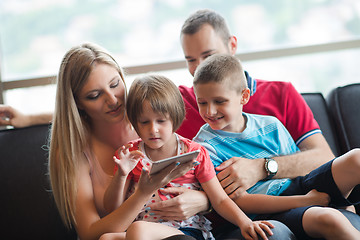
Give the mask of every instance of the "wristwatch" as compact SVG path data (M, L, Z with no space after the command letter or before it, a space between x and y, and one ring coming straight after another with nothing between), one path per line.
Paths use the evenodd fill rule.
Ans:
M274 177L276 174L278 170L278 163L272 158L265 157L265 170L267 174L267 177L263 180L268 180Z

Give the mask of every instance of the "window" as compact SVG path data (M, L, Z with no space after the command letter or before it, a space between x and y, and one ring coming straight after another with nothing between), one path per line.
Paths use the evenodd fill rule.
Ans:
M161 0L106 0L102 1L96 0L83 1L77 0L55 0L51 1L31 0L1 0L0 5L0 16L1 20L0 33L1 69L2 81L8 81L45 76L52 76L56 74L62 57L67 50L74 45L87 41L98 43L107 49L114 55L121 66L129 66L183 60L179 39L179 34L182 23L192 12L202 8L214 9L224 16L228 23L231 32L238 38L238 53L325 43L360 38L360 2L356 0L319 0L267 1L255 0L251 1L239 0L220 1L190 0L169 1ZM291 81L300 92L309 91L319 91L326 94L330 87L357 80L359 75L355 63L360 50L347 50L252 61L242 61L252 77L270 80ZM5 103L10 104L24 112L48 111L53 108L55 87L49 86L9 90L4 93ZM178 84L191 85L192 78L185 68L162 72ZM134 76L128 76L129 84Z

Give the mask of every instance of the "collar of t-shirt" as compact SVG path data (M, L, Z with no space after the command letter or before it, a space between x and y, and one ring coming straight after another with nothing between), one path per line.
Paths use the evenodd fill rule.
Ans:
M256 91L256 79L252 78L248 73L247 71L244 71L247 81L248 85L248 87L250 90L250 95L252 96Z

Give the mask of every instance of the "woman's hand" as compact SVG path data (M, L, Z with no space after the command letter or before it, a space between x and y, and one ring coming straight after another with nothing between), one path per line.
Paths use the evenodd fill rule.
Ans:
M148 170L144 168L140 177L138 185L137 190L145 194L150 194L163 187L168 184L168 183L174 179L184 175L185 174L192 168L193 168L197 161L193 160L186 163L180 164L178 163L180 162L173 163L168 166L162 170L155 174L150 175Z
M209 209L210 207L209 201L205 193L202 191L193 190L180 187L167 187L169 188L160 189L161 192L165 194L171 194L176 196L170 199L150 204L148 206L152 210L149 210L157 215L161 216L161 219L166 220L184 220L200 212L203 212Z
M30 121L29 116L23 114L14 108L10 106L0 104L0 126L8 126L21 127L25 127L30 125Z
M28 127L29 126L40 124L47 124L51 122L52 120L52 113L43 113L28 115L30 114L24 114L11 106L5 105L0 104L0 126L12 126L16 128Z

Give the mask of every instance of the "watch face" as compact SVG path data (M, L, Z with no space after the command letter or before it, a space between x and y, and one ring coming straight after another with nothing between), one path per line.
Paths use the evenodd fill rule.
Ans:
M278 169L278 165L276 161L272 160L271 159L268 163L268 170L272 173L276 173Z

